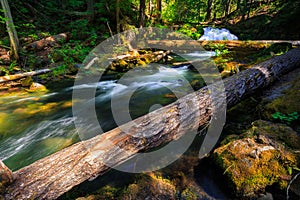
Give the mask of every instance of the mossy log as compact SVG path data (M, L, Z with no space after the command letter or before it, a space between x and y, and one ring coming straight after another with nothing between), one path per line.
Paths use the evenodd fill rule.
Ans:
M56 35L45 38L34 42L26 45L24 48L24 49L29 50L39 51L47 47L52 47L58 44L67 40L68 38L68 34L66 33L63 33Z
M124 72L137 66L143 66L150 63L156 63L167 60L167 57L170 53L170 51L165 51L159 50L161 51L156 51L147 53L145 54L141 54L141 55L137 53L132 55L131 54L123 55L118 56L114 58L112 58L112 62L108 68L108 70L120 72Z
M12 81L27 77L32 76L40 75L42 74L49 73L53 70L49 69L42 69L40 70L34 71L21 73L19 74L15 74L11 75L3 76L0 77L0 83L4 83L10 81Z
M209 90L210 86L201 89L178 100L171 104L132 121L137 125L130 129L130 135L123 132L119 127L90 139L75 144L56 153L37 161L30 165L14 172L15 181L7 187L5 199L55 199L71 189L86 180L91 179L108 171L110 168L103 163L110 163L116 166L132 158L136 153L160 146L173 140L177 140L186 133L187 128L198 129L198 126L204 125L208 123L216 107L212 108L211 99ZM241 72L224 80L225 89L228 107L232 107L248 95L267 86L283 74L294 69L300 65L300 50L294 49L285 54L256 65L250 69ZM187 107L185 106L193 104L192 109L181 110ZM138 136L141 132L149 137L143 138ZM180 122L184 122L183 128L179 129ZM195 116L198 111L200 111L201 116ZM119 149L127 149L126 154ZM220 91L220 96L225 96ZM106 143L110 140L110 146ZM98 158L95 158L95 152Z

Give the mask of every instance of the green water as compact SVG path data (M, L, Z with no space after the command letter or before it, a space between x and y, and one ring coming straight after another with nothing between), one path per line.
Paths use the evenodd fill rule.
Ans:
M103 131L107 131L117 126L111 111L111 97L115 95L115 99L121 102L130 95L129 108L130 115L132 119L136 118L160 107L166 105L187 94L192 86L189 84L196 81L198 85L204 85L200 75L192 71L186 67L176 68L164 65L152 67L150 66L141 75L128 77L121 82L117 80L106 80L91 84L85 84L74 86L65 86L61 84L61 88L49 89L49 91L40 93L18 92L5 94L1 94L0 99L0 159L4 161L13 171L32 163L37 160L81 140L74 125L74 118L72 112L72 105L79 101L78 99L72 99L72 92L74 88L78 90L85 90L92 87L96 88L95 103L95 107L99 123ZM126 111L121 108L117 111L121 114ZM124 123L131 120L127 118ZM88 109L83 111L88 112Z

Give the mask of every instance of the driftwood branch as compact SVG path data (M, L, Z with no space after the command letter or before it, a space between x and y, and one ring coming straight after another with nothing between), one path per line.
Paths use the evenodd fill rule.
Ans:
M30 76L40 75L42 74L49 73L53 70L49 69L42 69L40 70L34 71L22 73L20 74L9 75L5 76L1 76L0 79L0 83L5 83L5 82L17 80L23 78Z
M73 187L87 180L104 173L110 169L103 163L109 163L118 165L124 162L139 152L147 150L164 144L173 140L177 140L186 133L186 128L193 129L197 129L200 126L208 123L214 110L211 107L210 87L204 87L204 88L186 96L167 106L134 120L137 125L130 129L130 135L123 132L119 127L100 135L85 141L80 142L49 156L37 161L30 165L14 172L15 180L7 189L6 199L55 199L69 190ZM240 101L246 96L266 86L283 74L294 69L300 65L300 50L294 49L283 55L271 59L226 79L224 82L228 107L231 107ZM178 129L183 118L185 129ZM146 138L141 138L137 136L142 133L149 136ZM193 109L181 110L192 104ZM198 111L202 114L199 116L195 115ZM119 150L124 148L128 153ZM195 121L197 126L193 125Z

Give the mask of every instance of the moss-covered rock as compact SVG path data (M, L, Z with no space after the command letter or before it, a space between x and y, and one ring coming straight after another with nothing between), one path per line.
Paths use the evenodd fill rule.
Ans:
M28 91L31 92L47 92L47 88L43 85L42 84L33 82L30 86Z
M293 150L299 149L299 136L290 128L281 124L275 124L260 120L253 123L253 127L245 134L243 138L233 141L216 149L213 154L213 160L219 169L221 169L227 180L229 182L228 186L235 197L251 198L256 197L258 194L264 192L267 186L277 185L281 190L286 189L288 182L291 178L291 174L293 169L297 168L297 157Z
M140 174L134 182L128 185L125 188L121 187L115 187L111 185L106 185L98 190L92 195L86 197L82 197L76 199L78 200L87 200L110 199L117 199L128 200L133 199L137 200L152 199L168 200L175 199L176 189L174 185L169 180L153 174Z
M148 176L144 176L139 179L137 183L131 184L130 184L126 190L122 199L141 199L139 200L148 199L157 199L164 200L175 199L176 189L174 185L167 179L165 179L161 177L156 176L152 174L152 175Z
M290 87L286 90L281 93L283 93L282 95L271 102L267 104L266 104L263 115L266 119L273 120L275 120L274 119L272 115L277 112L281 113L287 116L292 113L296 112L300 115L300 100L299 102L300 96L300 77L292 82Z
M21 85L24 87L29 87L33 82L32 78L29 76L27 77L21 81Z

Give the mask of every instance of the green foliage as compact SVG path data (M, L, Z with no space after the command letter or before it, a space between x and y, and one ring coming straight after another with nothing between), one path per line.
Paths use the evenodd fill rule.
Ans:
M217 57L220 56L225 55L229 53L230 53L228 49L226 48L226 44L218 43L209 43L205 48L215 52ZM230 60L226 60L225 62L229 61Z
M196 40L200 38L201 34L202 33L198 32L198 30L192 26L188 24L184 24L178 31L190 37L191 38Z
M4 73L6 75L8 75L10 71L5 67L4 66L0 66L0 74ZM1 73L1 72L2 72L3 73Z
M57 68L53 70L53 75L55 76L59 75L64 74L67 72L71 72L75 70L73 66L77 63L82 63L85 58L89 53L91 51L92 47L83 44L78 41L71 40L70 43L66 44L62 48L53 50L50 54L49 57L51 61L51 62L55 63L62 62L62 64ZM94 40L90 43L95 42Z
M164 3L166 4L164 8L162 10L162 18L166 21L175 23L179 24L186 23L198 23L204 19L205 12L207 1L208 0L201 0L197 1L191 0L168 0Z
M224 55L229 53L229 50L225 48L219 48L215 49L215 56L219 56ZM229 61L230 60L226 60L225 62Z
M67 70L68 66L69 65L64 64L62 65L58 66L60 67L55 68L52 70L52 74L54 77L57 76L65 74Z
M7 18L0 16L0 23L5 24L7 20Z
M298 112L294 112L289 114L285 114L280 112L277 112L272 115L272 116L275 120L279 120L283 123L290 125L291 123L299 118L299 114Z

